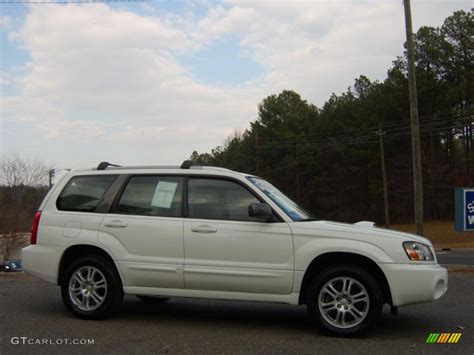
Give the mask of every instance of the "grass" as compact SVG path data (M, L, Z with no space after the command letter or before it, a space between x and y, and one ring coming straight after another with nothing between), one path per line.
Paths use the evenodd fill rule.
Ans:
M474 232L458 232L454 230L454 221L430 221L424 223L424 236L432 242L435 248L474 248ZM405 232L415 233L416 229L414 224L400 224L398 225L393 225L389 228Z

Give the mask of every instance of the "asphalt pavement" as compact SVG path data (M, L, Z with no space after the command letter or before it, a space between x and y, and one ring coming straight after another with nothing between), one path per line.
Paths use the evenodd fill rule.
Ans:
M391 315L386 307L378 324L365 337L352 339L332 337L319 330L307 315L305 307L266 303L184 299L173 299L162 304L154 305L143 304L134 297L126 297L120 310L110 318L100 321L88 321L76 319L68 313L62 303L58 287L22 274L0 275L0 354L49 354L53 353L122 354L155 353L172 354L176 353L197 354L311 354L411 354L451 353L472 355L474 351L474 309L472 298L474 287L474 272L469 271L461 273L450 273L449 289L446 295L437 302L404 307L400 307L398 316ZM457 344L425 344L428 335L435 332L442 333L463 333ZM90 341L94 344L65 345L66 342Z
M453 249L450 251L441 251L436 253L439 264L446 265L467 265L474 266L474 249L461 249L459 250Z

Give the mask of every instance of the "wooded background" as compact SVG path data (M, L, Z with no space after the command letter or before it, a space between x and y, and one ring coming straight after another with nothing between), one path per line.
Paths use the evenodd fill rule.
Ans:
M341 95L333 94L321 108L302 99L298 93L289 90L264 98L258 108L258 116L244 132L237 132L224 143L208 153L193 152L190 159L201 164L219 166L260 176L266 178L320 218L351 222L359 220L374 220L379 223L384 223L380 138L377 131L381 128L387 174L390 220L396 223L408 223L412 221L413 211L411 153L407 68L405 57L397 57L383 82L373 81L362 75ZM447 18L441 27L421 27L414 36L421 141L425 219L453 219L454 187L474 186L474 165L472 148L474 60L474 22L472 13L457 11Z
M42 162L38 160L22 159L16 155L2 156L0 160L0 259L9 260L13 253L26 244L29 237L25 232L29 232L32 223L33 217L48 190L48 184L49 168Z
M388 196L391 221L395 223L410 223L413 217L411 151L407 74L404 56L394 60L383 82L373 82L361 75L346 92L339 95L333 94L321 109L302 99L297 93L288 90L263 99L258 109L258 117L250 124L250 128L227 139L226 143L207 153L192 152L191 159L202 164L220 166L265 177L320 218L351 222L359 220L374 220L379 223L384 223L380 144L377 132L382 127L388 183ZM474 186L474 164L472 147L474 60L474 22L472 13L458 11L446 19L440 28L421 27L415 35L416 68L422 149L425 220L453 219L454 187ZM38 160L30 160L13 155L0 157L0 252L7 260L11 251L25 242L23 232L29 232L34 214L48 189L48 176L50 167Z

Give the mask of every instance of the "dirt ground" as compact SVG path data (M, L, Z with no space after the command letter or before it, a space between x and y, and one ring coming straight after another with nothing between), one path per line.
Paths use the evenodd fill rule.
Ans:
M436 248L474 248L474 232L456 232L454 228L454 221L429 221L424 223L424 236L430 240ZM414 224L402 224L398 225L392 225L391 229L414 233L416 229Z

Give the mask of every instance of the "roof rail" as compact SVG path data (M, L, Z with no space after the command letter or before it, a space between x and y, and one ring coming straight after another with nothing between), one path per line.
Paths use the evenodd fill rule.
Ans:
M120 165L113 164L108 162L100 162L96 169L99 170L106 170L109 166L116 167L120 167Z
M114 164L107 162L100 162L98 166L95 169L99 171L107 170L124 169L199 169L197 170L204 169L224 171L230 171L229 169L218 167L208 166L202 165L190 160L186 160L179 166L151 166L153 165L145 166L123 166Z

